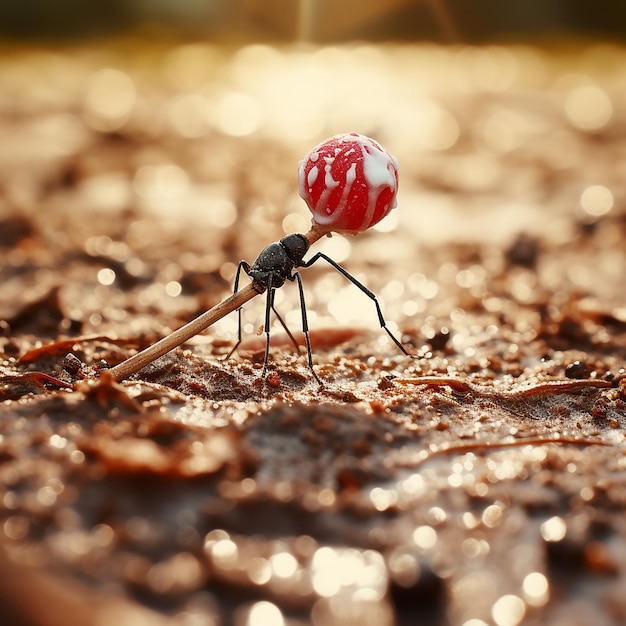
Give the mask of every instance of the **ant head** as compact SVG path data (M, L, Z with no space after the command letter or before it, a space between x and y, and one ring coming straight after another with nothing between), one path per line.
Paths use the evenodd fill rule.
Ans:
M300 263L308 250L310 245L307 239L303 234L293 233L286 236L280 239L280 242L286 251L288 256L296 265Z

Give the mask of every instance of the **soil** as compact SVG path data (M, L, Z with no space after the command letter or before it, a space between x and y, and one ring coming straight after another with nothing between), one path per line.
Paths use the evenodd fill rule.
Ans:
M260 46L229 50L199 44L140 48L118 43L106 48L13 51L0 61L0 282L0 593L3 624L210 624L215 626L324 625L617 625L626 621L626 303L623 296L626 255L624 50L603 44L549 52L526 47L459 49L404 45L301 50ZM317 383L307 365L296 285L277 291L276 306L301 346L296 351L280 324L273 325L268 373L264 378L264 295L244 306L243 344L227 359L238 335L236 313L123 381L115 382L107 370L229 296L238 260L253 260L264 246L291 231L308 231L307 207L297 199L297 160L327 134L355 130L374 136L400 160L399 206L377 231L315 243L377 294L386 319L410 355L403 355L378 326L374 303L327 265L302 271ZM310 73L335 80L334 89L308 91ZM351 89L360 81L368 84L367 98Z

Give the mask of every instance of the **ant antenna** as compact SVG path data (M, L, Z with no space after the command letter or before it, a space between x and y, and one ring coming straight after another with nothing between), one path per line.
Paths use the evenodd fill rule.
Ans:
M242 340L241 306L256 296L266 292L265 323L266 343L262 377L267 373L270 343L270 319L273 312L299 351L299 346L274 306L274 292L288 281L298 284L303 331L306 342L308 364L317 382L322 386L322 382L314 370L303 286L298 268L308 268L322 258L373 301L381 327L404 354L408 352L387 326L377 297L345 269L321 251L306 262L304 257L313 243L332 232L347 234L357 234L366 230L380 221L395 207L398 182L398 161L375 141L357 133L335 135L315 147L299 165L299 192L313 214L312 227L307 234L291 233L264 248L252 265L243 260L239 263L234 283L234 293L214 307L159 341L110 369L110 373L119 381L131 375L199 333L226 315L236 310L238 314L238 340L226 358L232 357ZM253 280L240 290L239 285L242 270Z

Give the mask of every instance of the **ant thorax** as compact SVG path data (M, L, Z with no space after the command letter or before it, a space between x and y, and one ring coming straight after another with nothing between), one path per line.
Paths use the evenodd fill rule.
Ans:
M303 234L294 233L283 237L280 241L272 243L261 251L248 273L251 278L265 288L280 288L286 280L292 280L292 273L295 267L299 266L309 248L309 242Z

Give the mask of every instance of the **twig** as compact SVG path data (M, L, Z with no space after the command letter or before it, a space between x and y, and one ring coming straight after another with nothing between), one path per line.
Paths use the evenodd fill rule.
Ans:
M153 361L182 344L192 337L200 333L226 315L234 311L260 293L255 286L255 283L250 283L239 291L196 318L155 343L108 370L112 374L116 381L122 380L135 373Z
M589 387L605 389L613 387L615 382L598 379L572 380L553 380L542 382L527 388L510 391L495 391L483 389L479 386L457 378L448 376L421 376L413 378L396 378L391 381L395 383L421 385L432 387L446 386L457 392L474 394L479 396L507 400L517 400L549 393L560 393L576 391Z
M493 442L481 441L459 444L444 445L433 450L427 451L425 456L423 456L414 463L406 463L407 468L409 466L414 469L422 466L430 461L434 458L450 455L458 455L470 453L485 453L489 451L493 451L526 446L537 446L549 444L557 444L579 446L585 447L592 446L612 447L616 444L597 439L591 439L587 440L563 436L553 437L532 436L511 441L495 441Z

